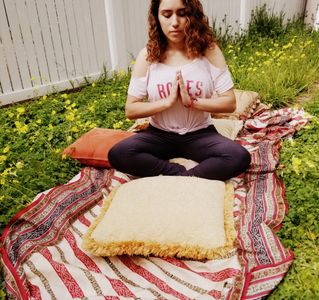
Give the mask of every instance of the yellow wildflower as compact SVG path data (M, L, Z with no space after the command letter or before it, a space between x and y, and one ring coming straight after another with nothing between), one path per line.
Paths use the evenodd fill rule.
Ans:
M74 116L73 112L69 112L66 116L66 118L67 120L72 122L73 121L75 120L75 116Z
M294 171L297 175L300 175L300 167L302 163L301 159L298 158L294 156L292 158L292 167Z
M28 125L25 124L18 121L16 121L15 124L18 132L21 133L26 133L28 130Z
M113 128L116 129L120 129L123 124L123 122L121 121L118 122L113 124Z
M17 107L17 111L20 115L21 114L25 113L25 108L21 107L19 107L18 109Z
M61 95L62 98L67 99L68 98L68 94L65 94L65 93Z
M24 167L24 163L19 161L19 162L16 163L16 165L17 169L22 169Z
M79 127L73 126L71 129L72 132L78 132L79 131L78 128Z
M24 125L18 129L18 132L21 133L26 133L28 130L28 125L24 124L26 125Z
M295 145L295 143L294 139L290 138L292 139L289 139L290 144L293 146Z
M92 87L95 87L96 85L97 84L93 82L92 85Z
M3 149L2 153L3 151L4 154L9 152L10 151L10 147L8 146L7 146Z
M307 159L306 158L305 163L309 168L316 168L316 164L314 162Z
M292 47L292 43L289 43L287 44L282 47L283 49L287 49Z
M43 99L44 101L47 99L47 95L43 95L42 97L42 101Z
M115 97L118 95L116 93L112 93L112 96Z
M5 155L0 155L0 164L2 164L7 158L7 156Z

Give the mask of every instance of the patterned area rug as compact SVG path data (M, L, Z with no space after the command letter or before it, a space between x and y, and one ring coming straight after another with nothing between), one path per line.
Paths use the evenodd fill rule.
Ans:
M237 140L250 151L252 158L251 167L246 173L232 180L235 190L234 218L238 237L235 250L222 259L203 262L170 258L120 256L103 258L91 256L81 248L82 238L91 223L99 213L102 202L101 190L105 188L109 192L112 188L130 180L128 176L115 170L100 170L87 167L70 182L38 195L33 203L20 212L13 218L4 231L1 240L1 260L9 298L14 299L167 299L259 299L270 293L284 277L293 261L293 253L282 245L275 234L282 224L287 208L284 198L284 186L277 176L276 171L281 140L290 137L308 122L303 110L283 109L275 111L260 111L247 121Z

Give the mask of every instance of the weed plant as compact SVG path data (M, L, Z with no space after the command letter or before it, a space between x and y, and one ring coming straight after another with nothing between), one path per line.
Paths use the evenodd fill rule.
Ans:
M63 149L93 127L115 128L125 130L133 124L124 116L124 108L130 72L123 72L108 76L106 72L98 82L80 88L72 92L49 95L0 109L0 232L14 214L30 203L37 193L67 182L80 171L81 165L77 162L61 155ZM262 102L270 104L275 108L293 104L299 94L308 90L318 78L319 58L319 34L311 31L296 20L283 25L282 16L269 16L262 12L252 21L246 33L232 37L225 35L220 41L234 80L236 88L256 91L260 94ZM317 143L319 136L319 94L314 101L305 106L308 111L315 116L308 127L297 134L293 140L284 142L281 158L280 174L285 182L287 190L286 194L290 207L283 228L279 233L281 240L296 253L296 257L293 266L283 282L269 298L274 299L319 299L319 276L318 241L319 229L317 220L318 212L318 175L319 151ZM3 281L0 291L0 300L5 298Z
M266 7L264 6L252 13L252 19L247 29L244 33L231 36L227 30L221 38L221 45L223 49L237 88L241 89L258 91L264 102L276 108L292 104L297 95L307 90L312 83L318 79L319 61L318 48L319 50L319 35L313 33L311 29L306 27L299 18L284 22L284 14L278 16L267 13Z

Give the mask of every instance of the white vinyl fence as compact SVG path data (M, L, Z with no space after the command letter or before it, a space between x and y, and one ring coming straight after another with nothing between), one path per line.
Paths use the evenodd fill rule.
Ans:
M63 90L75 86L81 82L85 76L96 77L100 75L104 65L107 69L111 68L104 4L104 0L95 0L91 1L81 0L0 0L0 94L0 100L2 104L6 104L59 90Z
M75 87L84 81L91 81L96 79L107 70L127 70L131 60L146 43L147 35L147 15L149 0L0 0L0 106ZM266 3L270 11L277 12L284 11L287 19L304 12L306 0L202 0L205 11L211 22L215 20L217 24L221 24L226 15L226 23L231 25L235 32L246 26L250 18L251 10Z

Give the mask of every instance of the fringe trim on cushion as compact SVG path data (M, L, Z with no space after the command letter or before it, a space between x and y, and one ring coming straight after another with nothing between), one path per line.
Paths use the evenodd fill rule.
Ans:
M96 227L103 218L109 207L116 192L118 187L114 188L104 200L100 215L95 220L83 237L82 247L91 253L97 256L137 255L141 255L146 257L152 255L160 257L174 257L197 260L214 259L227 257L234 248L234 242L236 238L236 231L234 225L233 215L234 189L231 183L227 182L225 186L224 222L226 241L224 246L215 248L205 248L198 246L189 246L175 243L167 244L160 244L155 241L129 241L105 243L98 242L91 237Z

